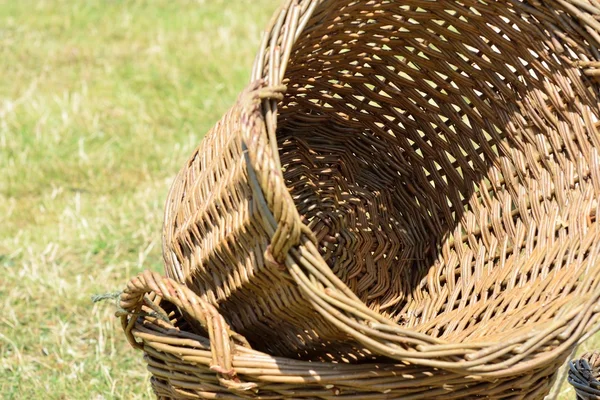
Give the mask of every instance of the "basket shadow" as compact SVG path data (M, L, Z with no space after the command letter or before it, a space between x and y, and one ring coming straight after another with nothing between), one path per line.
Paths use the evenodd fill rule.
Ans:
M446 151L442 132L434 132L431 138L423 137L423 130L392 132L388 124L377 129L377 121L363 128L337 120L339 116L294 110L293 120L283 108L278 135L284 177L300 213L319 241L321 253L333 272L369 307L404 325L419 319L421 311L415 301L423 287L423 278L441 261L443 244L456 240L462 242L462 237L455 238L456 231L479 183L486 178L487 167L475 171L469 164L469 157L454 157ZM402 126L399 121L395 121L396 127Z

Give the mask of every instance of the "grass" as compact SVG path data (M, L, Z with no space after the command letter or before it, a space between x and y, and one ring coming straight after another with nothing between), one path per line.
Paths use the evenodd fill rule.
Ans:
M0 397L8 399L81 399L148 398L151 394L141 356L126 343L109 304L91 304L91 295L121 289L127 279L145 268L161 271L161 226L164 201L171 181L206 131L220 118L247 82L262 30L279 2L275 0L195 1L175 0L45 0L0 0L0 239L0 385Z
M247 81L262 29L279 2L275 0L85 0L0 0L0 243L0 394L7 399L78 399L149 398L151 394L140 352L133 351L124 339L110 305L90 303L90 296L120 289L127 279L146 268L162 271L160 245L163 205L171 180L204 134L232 103ZM565 385L561 398L574 398Z

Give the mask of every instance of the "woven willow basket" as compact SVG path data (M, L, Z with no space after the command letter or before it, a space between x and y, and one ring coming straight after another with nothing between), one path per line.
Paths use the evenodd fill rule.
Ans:
M600 352L595 351L584 354L578 359L569 362L568 380L575 390L577 394L577 400L600 400Z
M222 120L211 130L178 175L168 197L164 229L164 254L168 279L147 276L131 281L123 307L136 315L144 306L155 311L122 318L131 341L145 350L157 393L166 398L358 398L538 398L548 391L556 370L583 336L595 330L600 314L600 226L596 220L600 190L600 83L600 3L596 0L508 0L300 1L287 1L273 18L254 64L252 81Z

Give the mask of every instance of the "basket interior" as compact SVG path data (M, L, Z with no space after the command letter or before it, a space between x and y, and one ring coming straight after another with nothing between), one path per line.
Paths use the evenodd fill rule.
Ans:
M591 167L597 155L598 85L571 64L573 60L591 56L585 39L568 30L569 40L562 40L565 14L550 22L552 12L533 15L520 2L436 2L327 1L315 13L295 45L286 72L287 95L278 109L278 140L284 177L300 214L319 239L321 254L331 268L368 306L404 325L438 337L467 339L472 335L501 338L537 321L547 321L564 311L570 294L582 289L581 274L590 264L590 255L597 252L595 219L599 184ZM548 23L556 24L558 35L552 36L543 27Z

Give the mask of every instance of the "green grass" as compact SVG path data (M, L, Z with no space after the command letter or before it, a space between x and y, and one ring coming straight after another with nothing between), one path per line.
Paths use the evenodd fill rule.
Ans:
M114 316L112 304L91 304L91 295L121 289L128 278L146 268L161 271L160 236L164 201L171 181L206 131L219 119L249 80L250 70L264 26L279 3L275 0L195 1L175 0L0 0L0 233L0 397L8 399L78 399L147 398L151 395L141 354L128 346Z
M146 268L162 271L160 240L163 205L171 180L204 134L232 103L247 81L262 29L279 2L275 0L45 0L0 0L0 223L0 396L7 399L77 399L150 398L148 375L139 353L131 349L124 339L110 304L91 304L90 296L121 289L127 279ZM565 385L561 399L574 398Z

